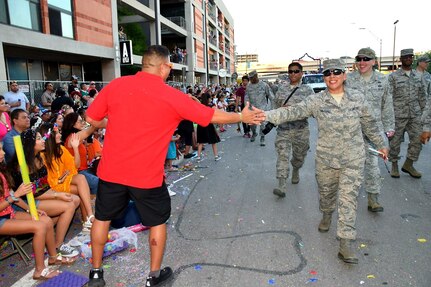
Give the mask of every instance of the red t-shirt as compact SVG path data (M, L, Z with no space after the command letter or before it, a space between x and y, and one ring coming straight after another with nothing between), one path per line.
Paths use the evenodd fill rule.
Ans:
M126 76L113 80L110 84L103 88L87 111L87 116L94 120L99 121L108 116L108 121L101 160L98 167L98 176L105 181L116 183L139 188L153 188L162 186L164 170L164 163L171 138L180 121L186 119L207 127L215 111L190 99L188 95L166 85L160 77L144 72L139 72L133 76Z
M241 101L240 99L241 105L245 105L245 101L244 103L245 97L245 93L246 89L242 86L240 86L236 92L236 94L235 92L236 97L240 97Z

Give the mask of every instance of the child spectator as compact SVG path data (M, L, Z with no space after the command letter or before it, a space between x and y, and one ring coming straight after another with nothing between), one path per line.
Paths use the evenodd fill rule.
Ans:
M195 159L200 160L201 158L201 154L204 142L212 145L213 152L215 161L222 159L218 154L217 147L217 143L221 141L214 126L211 122L209 125L205 127L198 125L197 128L198 157ZM201 97L201 103L205 105L215 109L217 107L213 104L211 96L207 93L203 93Z
M55 244L63 257L75 257L80 253L76 250L63 242L75 213L75 209L79 206L80 200L76 195L58 192L50 187L48 183L48 173L40 154L45 149L45 142L40 133L29 129L20 134L24 150L25 159L28 166L30 180L33 185L33 191L37 207L46 212L46 214L56 221ZM16 154L15 154L8 167L12 174L14 187L18 189L22 182L22 178Z
M76 113L71 113L64 117L64 120L62 132L62 140L65 146L73 156L78 156L81 158L80 162L80 166L78 169L78 173L83 174L86 178L90 188L92 194L97 194L97 191L99 179L95 174L93 170L89 167L87 159L88 157L88 152L84 143L84 141L91 136L96 129L92 126L85 128L86 124L80 115ZM78 149L80 153L76 155L69 141L70 137L73 133L77 133L79 135L80 143Z
M89 91L87 103L87 107L90 107L91 103L93 102L96 97L98 93L99 92L95 89L92 89Z
M44 135L45 141L45 151L41 154L48 171L48 182L51 188L59 192L71 193L79 196L81 200L81 212L84 222L82 231L89 232L92 226L92 222L94 218L93 212L91 207L90 190L86 179L84 175L78 174L77 169L80 165L80 157L73 157L70 153L61 143L61 134L58 129L58 127L52 124L44 124L39 128L40 133ZM72 134L70 142L76 154L78 153L79 138L78 138L77 134Z
M48 261L48 265L72 264L77 258L64 258L60 255L57 255L54 236L54 224L51 219L45 212L38 210L39 220L33 220L31 216L28 212L20 211L15 211L14 206L25 210L29 210L28 206L20 197L32 192L32 183L19 185L15 192L9 188L11 181L10 176L6 169L4 162L4 152L0 143L0 231L0 235L17 235L29 233L33 235L32 245L34 254L35 264L33 275L33 280L44 280L52 278L60 274L59 270L52 270L44 264L44 257L45 246L49 257Z
M220 93L217 97L217 107L219 110L226 111L227 106L228 106L226 101L226 97L224 93ZM224 132L226 131L225 126L226 125L220 124L219 125L219 130L220 132Z
M51 116L50 123L58 125L57 126L60 133L63 125L64 118L61 112L57 113L56 113Z
M180 135L176 134L174 136L173 134L171 141L169 145L168 151L166 159L166 167L168 172L175 171L179 170L178 169L178 168L172 166L173 160L177 159L177 151L176 142L180 139Z

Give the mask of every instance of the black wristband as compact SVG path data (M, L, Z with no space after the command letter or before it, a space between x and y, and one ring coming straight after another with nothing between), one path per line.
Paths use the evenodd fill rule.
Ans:
M12 205L14 201L13 202L13 198L11 203L9 200L9 198L12 198L9 196L7 197L5 198L7 199L5 199L8 204L11 205Z

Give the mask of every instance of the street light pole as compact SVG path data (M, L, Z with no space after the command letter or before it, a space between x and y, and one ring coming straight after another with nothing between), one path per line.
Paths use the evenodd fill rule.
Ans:
M395 51L396 35L396 25L399 21L400 20L396 20L394 23L394 36L393 51L393 56L392 67L392 71L394 70L395 64Z
M380 54L379 67L379 71L381 71L382 61L382 40L380 37Z

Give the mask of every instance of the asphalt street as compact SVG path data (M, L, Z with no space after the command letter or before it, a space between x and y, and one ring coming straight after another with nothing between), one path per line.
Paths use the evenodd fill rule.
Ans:
M172 188L178 193L172 200L172 215L169 221L167 245L163 265L171 266L175 276L166 286L182 287L225 286L317 286L334 287L367 286L426 287L431 286L431 159L430 144L424 146L420 159L415 166L424 173L422 179L415 179L402 172L399 180L391 178L381 160L381 173L384 178L384 185L380 201L385 209L383 213L369 213L366 196L362 190L359 197L357 224L358 237L355 244L359 258L359 265L348 265L340 261L337 257L339 243L336 239L336 219L335 214L329 233L319 233L317 229L321 216L318 206L318 195L314 172L314 159L317 133L315 121L311 120L311 147L304 166L300 172L300 184L292 185L289 180L287 197L280 199L271 193L276 184L275 169L274 131L268 134L265 147L259 146L259 140L253 143L236 132L236 124L221 135L222 141L218 146L222 160L214 161L210 145L206 147L204 159L198 163L195 159L183 161L181 165L191 163L194 170L183 169L169 174L167 179L171 183L188 175L192 175L176 182ZM130 248L104 259L105 278L109 286L139 287L145 285L145 277L149 269L149 255L147 243L148 231L138 233L139 243L136 251ZM36 286L32 280L28 280L31 270L16 255L0 263L0 286ZM79 259L73 266L60 268L87 277L90 266L87 260ZM77 217L68 238L80 231ZM407 144L402 144L403 161Z

